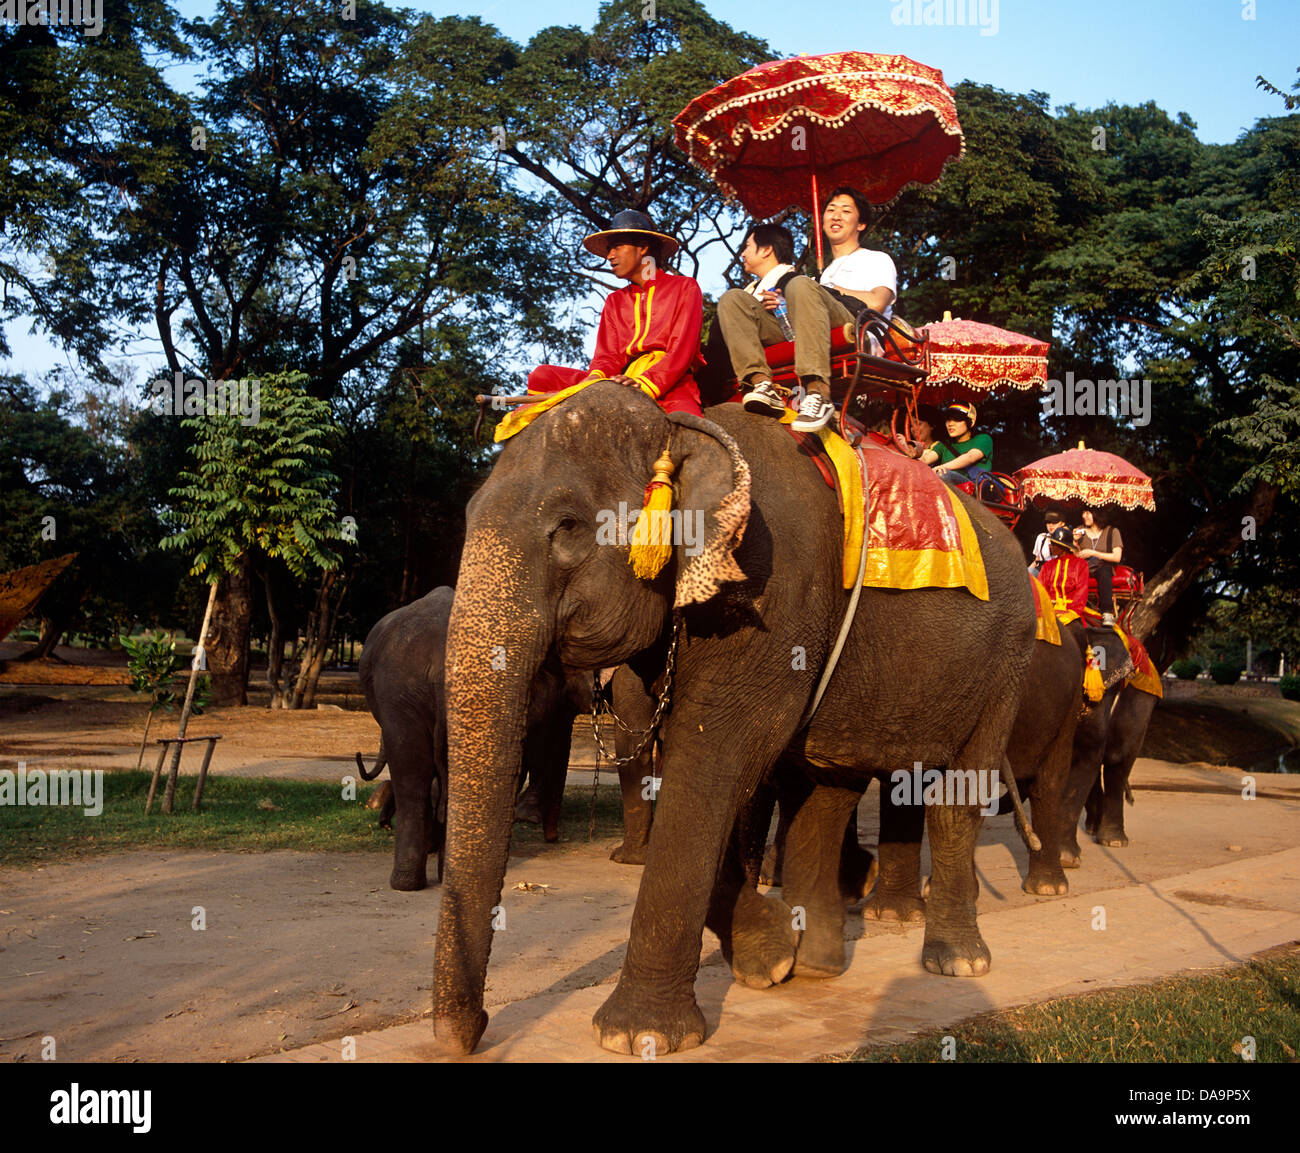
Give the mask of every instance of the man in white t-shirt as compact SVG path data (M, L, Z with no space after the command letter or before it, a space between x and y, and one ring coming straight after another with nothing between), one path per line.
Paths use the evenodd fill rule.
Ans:
M795 342L795 369L806 391L792 427L799 431L814 431L827 426L834 412L829 389L831 331L853 322L857 312L867 306L889 317L897 288L897 274L892 259L885 253L862 248L860 240L871 214L869 203L855 189L844 187L834 190L822 213L822 230L830 243L832 259L817 282L801 275L785 281L783 291ZM784 399L771 382L761 348L759 357L732 354L739 381L752 389L744 400L745 410L778 415L785 411ZM755 308L742 306L734 297L726 309L730 292L719 303L718 315L729 349L744 348L758 341L765 345L777 342L769 337L776 324L764 325ZM764 302L763 308L772 309L776 304Z

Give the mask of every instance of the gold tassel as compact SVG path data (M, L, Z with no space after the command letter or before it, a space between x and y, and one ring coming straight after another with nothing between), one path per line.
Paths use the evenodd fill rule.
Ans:
M1087 663L1084 678L1084 692L1090 702L1094 703L1099 702L1104 694L1104 683L1100 672L1095 662L1094 650L1089 644L1086 657Z
M654 477L645 489L643 509L634 529L629 556L637 578L648 580L657 576L672 555L672 528L669 514L672 507L672 478L674 467L669 453L670 443L654 464Z

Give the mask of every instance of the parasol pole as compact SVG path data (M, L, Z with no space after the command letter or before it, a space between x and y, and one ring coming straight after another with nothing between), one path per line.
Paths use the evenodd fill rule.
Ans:
M811 170L812 200L813 207L812 212L814 225L815 247L819 275L824 268L822 228L820 222L818 183L814 164Z

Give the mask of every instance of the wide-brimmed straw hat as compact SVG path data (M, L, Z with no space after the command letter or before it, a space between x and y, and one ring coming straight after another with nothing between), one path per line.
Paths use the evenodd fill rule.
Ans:
M661 244L661 259L668 260L679 250L680 245L674 238L656 230L652 220L640 211L628 209L619 212L611 219L611 228L593 233L584 238L583 245L588 251L602 258L607 257L609 248L619 243L634 242L637 235L656 239Z

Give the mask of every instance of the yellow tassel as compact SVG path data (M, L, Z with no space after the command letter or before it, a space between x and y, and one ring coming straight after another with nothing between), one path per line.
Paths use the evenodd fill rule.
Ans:
M642 512L636 523L632 537L629 559L638 578L649 580L658 575L672 554L672 524L669 514L672 507L672 477L674 468L667 445L663 453L654 464L654 477L646 487Z
M1084 676L1084 692L1088 699L1093 703L1099 702L1104 694L1104 683L1100 672L1095 662L1094 650L1088 645L1086 658L1087 664Z

